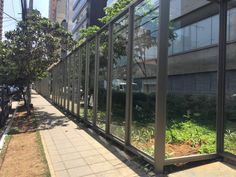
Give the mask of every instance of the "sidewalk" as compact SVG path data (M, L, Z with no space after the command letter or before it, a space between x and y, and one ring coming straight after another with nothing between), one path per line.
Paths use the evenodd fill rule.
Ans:
M32 95L32 100L35 110L35 115L39 115L42 120L40 131L47 159L52 177L135 177L139 176L144 177L149 176L142 171L141 171L125 153L107 142L91 130L83 127L83 125L77 125L69 119L57 109L37 93L33 92ZM223 162L214 162L211 163L186 169L166 175L162 175L160 176L177 177L236 177L236 167Z
M35 114L40 116L43 120L40 132L47 159L52 177L93 177L97 176L102 177L122 177L143 176L147 176L143 173L137 169L130 163L121 158L116 156L110 151L91 136L84 130L69 119L41 96L34 92L32 94L32 102L34 106L35 110ZM122 162L125 161L126 163Z

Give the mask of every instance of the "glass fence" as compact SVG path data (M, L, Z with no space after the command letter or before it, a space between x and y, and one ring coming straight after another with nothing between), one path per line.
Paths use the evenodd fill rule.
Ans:
M236 1L230 1L224 15L226 15L227 21L220 21L222 14L218 3L205 0L170 0L170 4L164 0L138 0L113 19L91 38L49 70L49 76L36 84L37 91L57 104L103 133L107 134L114 139L142 156L158 166L158 158L162 152L165 162L161 165L188 161L210 159L219 153L219 132L223 132L225 152L236 155L236 114L235 110L236 106L235 94L236 86L236 54L235 50L236 18ZM218 39L225 34L225 44L227 51L227 55L222 55L222 42ZM217 64L226 58L226 74L217 72L224 67ZM225 118L225 124L224 129L218 128L219 122ZM164 143L158 139L157 132L161 133L165 139ZM219 94L225 92L225 100L220 102ZM225 77L225 86L223 90L219 84ZM218 112L219 105L225 108L225 112ZM225 33L221 28L220 23L224 23L226 27ZM169 22L164 20L169 13ZM166 93L159 89L165 88L166 84ZM162 27L158 24L167 24Z

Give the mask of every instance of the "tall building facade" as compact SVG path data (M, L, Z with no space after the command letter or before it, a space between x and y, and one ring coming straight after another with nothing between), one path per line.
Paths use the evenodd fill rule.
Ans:
M66 5L66 18L65 18L67 22L68 26L68 31L71 32L72 32L73 24L72 20L73 14L73 8L74 0L67 0Z
M0 41L2 38L2 34L3 20L3 6L4 8L3 4L3 0L0 0Z
M67 9L65 8L67 8L66 3L67 5L67 0L50 0L49 3L49 18L50 20L55 22L56 21L60 23L65 19L66 19L66 13Z
M104 7L106 7L107 1L108 0L98 0L100 1L92 0L75 0L73 6L73 10L74 14L73 15L72 20L74 24L72 30L72 32L74 39L79 39L80 37L80 30L89 26L95 25L100 26L104 25L98 20L98 19L104 16L105 15L104 11Z
M110 6L118 0L108 0L107 2L107 6Z

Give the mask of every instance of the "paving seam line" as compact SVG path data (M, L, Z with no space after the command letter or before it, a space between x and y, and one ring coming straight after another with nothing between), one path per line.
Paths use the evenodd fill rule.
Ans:
M4 132L1 138L0 143L0 154L2 150L5 142L5 139L12 125L14 119L18 110L19 106L19 102L18 102L15 110L9 123L4 131Z

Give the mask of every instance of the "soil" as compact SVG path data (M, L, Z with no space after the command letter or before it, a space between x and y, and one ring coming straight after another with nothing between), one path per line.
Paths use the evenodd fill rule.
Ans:
M171 157L177 157L186 156L196 154L200 153L199 152L199 147L192 147L189 143L185 143L183 144L166 144L166 150L167 154Z
M2 166L0 168L0 177L37 177L45 177L47 173L47 165L44 161L40 147L40 146L36 131L33 131L32 127L34 127L34 119L25 117L26 111L20 111L13 125L14 129L13 134L9 143Z
M192 148L191 143L185 142L187 143L179 144L166 144L165 146L166 150L166 154L168 154L168 156L172 158L173 157L178 157L191 155L198 154L199 152L199 146L193 147ZM152 153L150 151L150 155L152 155L153 152L154 154L154 139L151 139L151 140L147 142L144 144L141 142L133 142L133 144L136 148L141 149L145 151L145 149L153 149Z

